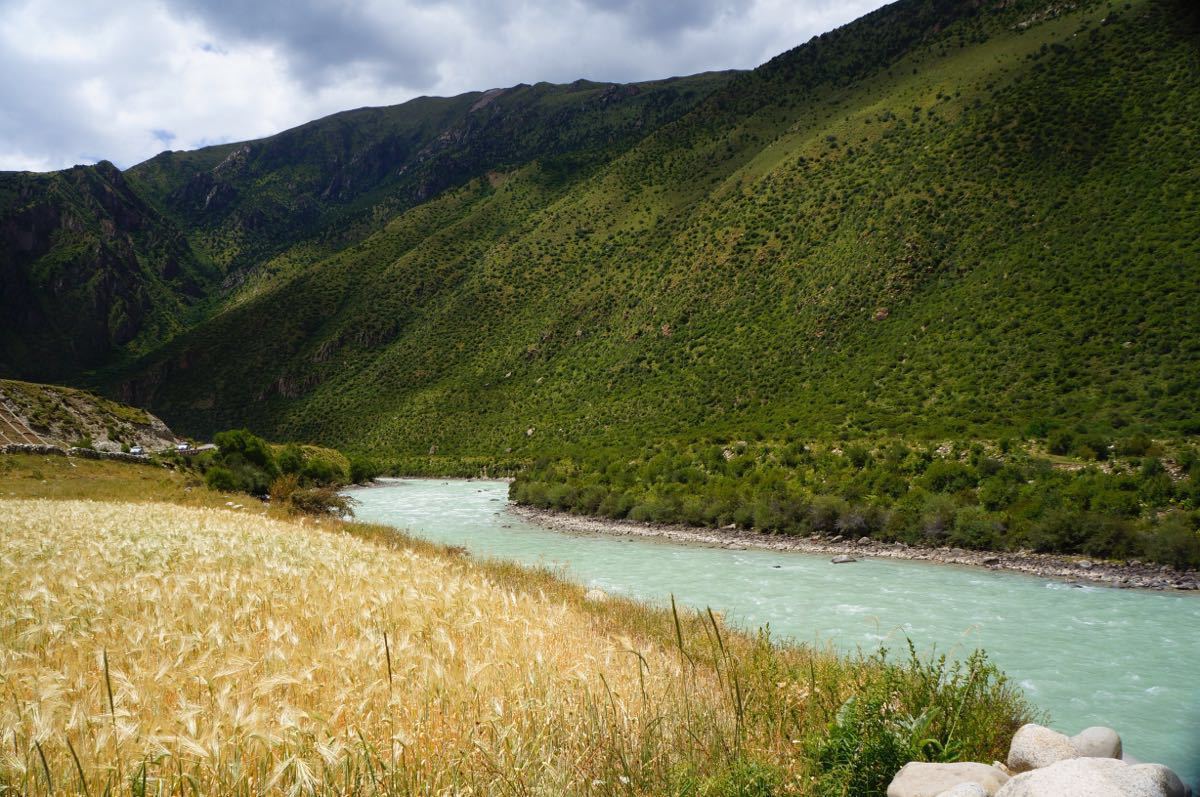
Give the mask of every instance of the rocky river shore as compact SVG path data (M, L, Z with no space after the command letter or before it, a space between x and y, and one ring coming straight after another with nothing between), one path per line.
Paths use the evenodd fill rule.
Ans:
M866 537L855 539L821 535L799 536L772 534L737 528L712 528L656 524L588 517L512 504L508 511L524 519L562 532L661 538L677 542L732 549L753 548L830 555L844 562L870 557L915 560L1025 573L1075 584L1095 584L1118 588L1191 591L1200 590L1200 571L1177 571L1171 567L1136 561L1118 562L1088 559L1084 557L1030 552L996 552L974 551L957 548L928 548L876 541Z

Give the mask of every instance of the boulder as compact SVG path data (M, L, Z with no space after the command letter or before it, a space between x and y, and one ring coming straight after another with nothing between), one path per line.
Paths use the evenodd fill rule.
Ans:
M962 783L952 788L940 793L937 797L990 797L987 791L980 785L973 783Z
M608 600L608 596L604 591L597 588L593 588L586 591L584 595L584 600L589 602L600 603L606 602Z
M996 793L995 797L1185 797L1186 789L1176 774L1165 766L1154 764L1129 765L1120 760L1108 758L1076 758L1056 762L1043 768L1023 773L1014 777Z
M1056 762L1068 759L1076 758L1079 754L1070 738L1065 735L1040 725L1030 723L1021 727L1014 736L1011 743L1007 761L1008 770L1015 774L1046 767Z
M1118 759L1122 758L1122 744L1120 736L1113 729L1102 726L1092 726L1069 738L1080 756L1085 757L1108 758Z
M839 555L832 558L831 562L835 564L852 563L857 561L854 557L847 555Z
M965 784L976 785L985 797L992 797L1009 779L1005 773L994 767L979 763L941 763L909 762L897 773L887 788L886 797L936 797ZM955 793L953 797L967 797L968 793Z

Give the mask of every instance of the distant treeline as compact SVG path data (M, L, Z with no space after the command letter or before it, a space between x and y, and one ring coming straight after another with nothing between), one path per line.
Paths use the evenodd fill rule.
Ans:
M729 526L798 535L819 534L985 550L1032 550L1118 559L1143 559L1186 568L1200 568L1200 454L1194 446L1165 447L1150 440L1131 438L1095 453L1091 462L1038 453L1014 443L914 444L902 441L819 446L797 441L736 441L672 442L637 450L583 451L539 459L515 479L509 494L518 503L603 517L715 527Z

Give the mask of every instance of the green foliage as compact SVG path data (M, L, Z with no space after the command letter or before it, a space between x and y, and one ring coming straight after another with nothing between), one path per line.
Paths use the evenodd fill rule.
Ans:
M871 447L865 440L845 447L766 439L752 443L703 439L666 441L639 449L577 449L556 457L541 457L515 477L509 496L519 503L564 511L651 522L719 526L731 524L771 532L869 537L917 545L952 546L980 550L1031 549L1114 559L1141 558L1189 568L1197 552L1197 467L1183 450L1170 455L1177 469L1190 462L1188 475L1173 480L1160 459L1111 459L1102 466L1050 462L1008 440L1006 454L992 444L977 443L958 455L952 446L883 441Z
M209 468L205 474L205 483L211 489L223 492L233 492L243 489L243 481L230 469L222 466L216 465Z
M883 794L897 771L910 761L953 762L971 754L998 736L1006 738L1015 731L1013 702L1021 702L1016 692L994 666L988 663L982 652L976 652L966 661L948 665L945 656L923 661L909 644L909 660L904 666L888 662L885 651L877 658L883 675L864 686L841 706L823 734L809 743L818 770L813 793L822 797L854 797Z
M198 435L243 422L273 438L317 440L389 461L439 451L454 457L530 459L564 444L621 445L687 434L835 439L895 434L913 438L1017 438L1027 429L1060 455L1101 462L1121 440L1177 439L1199 431L1200 345L1194 322L1200 254L1186 221L1198 217L1192 120L1200 116L1195 39L1171 0L1139 0L1127 14L1086 2L1048 14L1032 1L976 8L959 3L898 2L742 75L606 96L607 119L594 107L608 89L589 86L579 94L538 86L497 97L484 111L505 110L485 131L518 135L503 159L465 151L476 171L413 205L374 204L368 219L349 198L342 217L321 202L319 216L349 227L288 245L212 317L141 360L102 376ZM304 238L283 192L301 162L332 182L323 121L251 149L231 180L238 197L198 234L229 239L229 263ZM417 104L395 115L359 112L343 116L354 149L390 128L427 132L462 111L454 102ZM174 154L138 168L137 182L162 197L239 151L233 144L214 152ZM240 242L221 230L252 208L263 209L262 243ZM549 130L551 101L567 106L568 128ZM625 131L612 145L598 143L613 125ZM311 163L295 146L316 137ZM674 110L649 112L654 96Z

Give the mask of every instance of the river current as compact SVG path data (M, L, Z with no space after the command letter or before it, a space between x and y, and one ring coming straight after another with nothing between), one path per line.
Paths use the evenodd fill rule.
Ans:
M1073 586L1043 578L920 562L869 559L847 565L832 565L827 556L760 550L727 550L622 536L565 534L530 523L507 513L507 483L497 481L385 480L382 485L353 491L359 520L391 525L427 539L466 547L472 554L560 568L566 577L587 586L660 604L675 599L696 608L711 607L746 629L769 625L773 636L873 653L882 644L900 655L910 638L924 654L933 651L961 658L980 647L1050 716L1052 726L1071 735L1092 724L1117 728L1127 752L1139 759L1168 764L1190 783L1200 783L1200 597L1189 595Z

